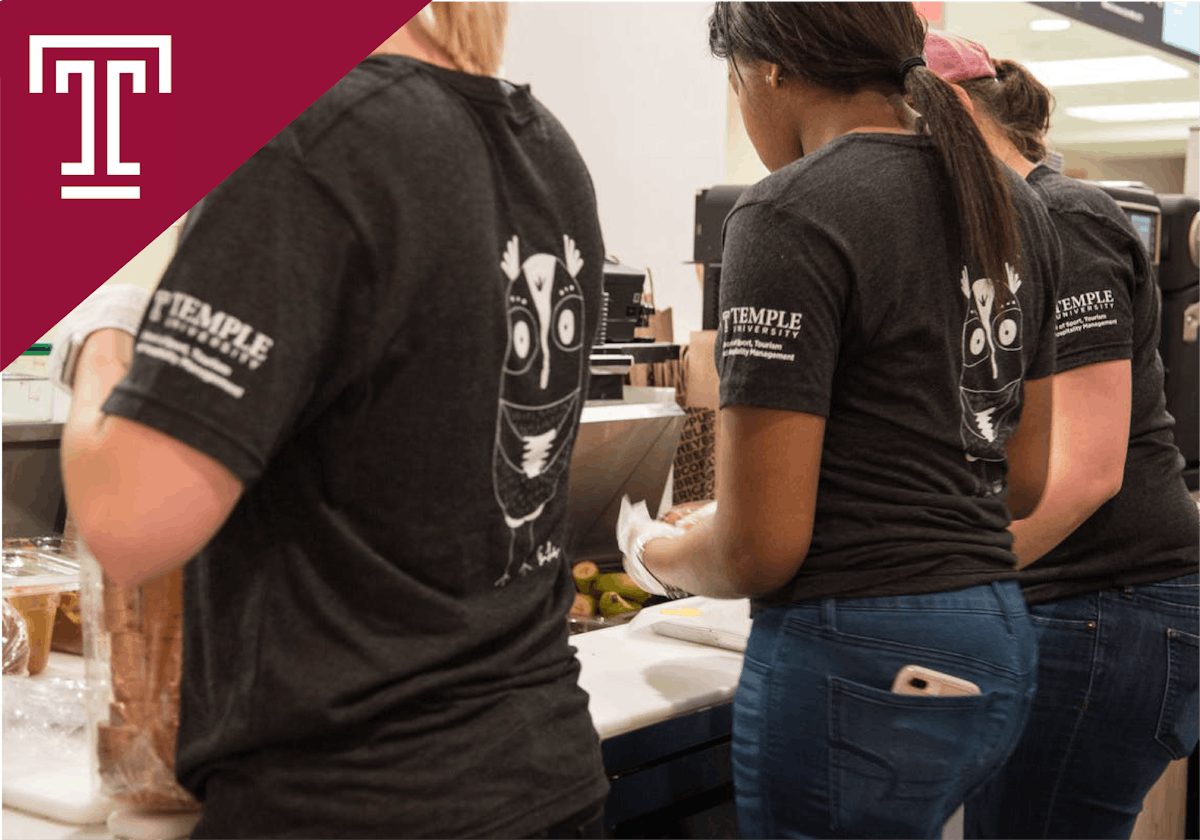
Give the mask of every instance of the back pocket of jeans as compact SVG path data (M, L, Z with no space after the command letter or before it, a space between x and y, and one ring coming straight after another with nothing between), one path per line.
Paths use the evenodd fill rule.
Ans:
M1174 760L1188 756L1197 745L1200 696L1197 685L1200 680L1200 638L1184 631L1167 628L1167 680L1155 738L1168 750Z
M997 728L989 724L991 700L986 696L933 697L901 695L838 678L830 678L830 762L831 816L837 829L851 836L903 836L929 819L932 802L956 791L963 792L973 785L972 769L992 748Z

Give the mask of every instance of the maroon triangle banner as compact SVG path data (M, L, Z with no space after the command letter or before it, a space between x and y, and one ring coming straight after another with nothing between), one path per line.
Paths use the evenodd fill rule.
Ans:
M91 0L0 0L0 368L10 363L418 11L424 0L359 0L351 6L302 5L266 0L210 0L198 5L141 0L108 3Z

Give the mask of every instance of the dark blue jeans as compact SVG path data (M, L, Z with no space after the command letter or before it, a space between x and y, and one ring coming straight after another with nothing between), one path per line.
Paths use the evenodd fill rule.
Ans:
M945 822L969 792L993 774L1015 746L1026 719L1035 689L1036 651L1034 635L1018 585L1010 582L945 593L856 599L828 599L769 609L756 615L735 700L732 754L739 827L743 837L770 838L801 837L939 837ZM890 692L895 674L906 664L918 664L975 682L983 693L964 697L905 696Z
M1136 586L1086 595L1029 608L1039 641L1039 686L1031 718L1021 742L1001 774L966 804L964 836L996 838L1129 838L1144 797L1170 761L1188 756L1197 744L1200 613L1197 574L1157 584Z

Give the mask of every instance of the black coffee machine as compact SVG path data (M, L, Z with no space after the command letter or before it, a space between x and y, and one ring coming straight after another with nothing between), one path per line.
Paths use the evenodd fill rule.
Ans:
M588 400L620 400L623 396L623 387L627 376L635 363L663 362L679 356L678 345L657 342L634 335L636 328L646 326L655 309L644 302L647 271L624 264L610 257L606 259L603 269L603 308L601 320L589 359L591 372Z

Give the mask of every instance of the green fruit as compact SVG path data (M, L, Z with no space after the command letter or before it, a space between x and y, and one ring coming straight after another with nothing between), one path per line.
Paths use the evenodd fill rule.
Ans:
M599 592L613 592L628 600L632 600L642 603L651 596L635 584L632 578L624 573L606 573L598 576L593 585L595 590Z
M594 600L590 596L582 594L576 594L570 612L572 616L592 617L595 613L595 607Z
M598 575L598 566L593 562L587 561L583 561L574 565L572 570L577 590L581 593L587 595L592 593L593 584Z
M641 609L640 605L631 602L614 592L604 592L599 596L598 607L600 614L605 617L613 617L627 613L635 612Z

